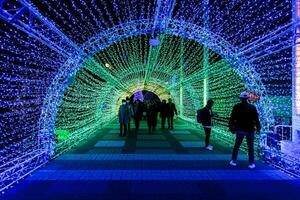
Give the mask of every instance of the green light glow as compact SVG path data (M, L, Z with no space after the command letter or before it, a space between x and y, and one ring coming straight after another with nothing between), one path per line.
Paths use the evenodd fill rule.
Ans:
M171 97L178 106L181 118L194 120L196 110L204 105L208 97L215 100L215 111L219 113L220 117L227 118L234 103L238 101L237 95L246 88L239 74L224 60L219 55L200 44L193 41L170 35L160 35L160 47L149 46L150 35L142 35L136 37L128 38L114 44L85 61L82 69L77 72L75 79L65 92L58 115L55 129L68 131L72 134L80 134L82 129L95 129L114 118L122 99L133 94L138 90L147 90L157 94L160 99L167 99ZM225 124L217 124L222 127Z
M203 82L203 106L205 106L207 101L207 79L204 79Z

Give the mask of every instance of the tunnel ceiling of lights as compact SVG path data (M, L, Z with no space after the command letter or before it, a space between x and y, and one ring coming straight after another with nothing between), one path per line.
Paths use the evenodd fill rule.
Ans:
M1 118L0 153L2 189L17 180L55 156L88 137L115 118L117 109L121 99L138 91L146 90L154 93L162 99L173 98L178 107L182 119L193 122L196 109L202 106L209 97L216 101L215 109L220 115L217 126L225 131L227 121L232 105L238 102L237 96L242 91L256 92L261 98L256 102L265 131L274 125L274 116L291 117L292 73L292 39L293 35L292 8L290 0L172 0L108 0L93 0L89 1L77 0L64 1L12 0L0 0L0 42L1 52L0 67Z

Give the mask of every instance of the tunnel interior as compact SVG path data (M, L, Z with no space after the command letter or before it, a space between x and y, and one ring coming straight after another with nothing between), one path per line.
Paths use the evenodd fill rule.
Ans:
M283 143L291 144L293 138L290 132L291 120L293 113L292 106L293 90L298 82L293 81L296 70L293 71L295 55L293 8L291 1L284 0L250 1L238 0L206 1L156 0L109 1L104 0L87 2L78 0L67 2L59 1L5 0L0 2L0 45L1 49L0 70L0 122L1 126L0 145L0 175L4 177L0 185L0 191L6 189L12 184L46 163L77 145L97 132L116 119L118 108L122 99L133 96L137 91L148 91L161 99L172 98L177 106L180 119L195 127L195 111L204 106L208 99L215 99L214 111L220 115L214 120L219 143L232 143L232 137L227 125L232 106L239 102L238 95L244 90L259 96L259 100L252 103L257 107L263 127L264 137L256 141L261 159L294 173L299 173L299 159L290 149L284 151ZM277 134L276 129L277 125L288 126L288 134Z
M240 92L248 90L243 81L242 77L237 70L232 67L229 63L218 54L203 45L191 40L169 35L160 35L160 46L150 46L151 35L142 35L136 37L125 39L112 45L95 55L94 59L126 87L125 91L121 90L108 79L106 80L102 79L96 67L92 67L87 64L82 66L75 76L70 78L59 107L56 122L56 134L61 135L68 135L69 138L73 138L77 134L84 138L88 126L92 130L97 128L115 118L122 99L133 96L143 87L142 93L147 95L144 91L148 90L149 94L155 94L160 100L172 98L178 107L179 115L187 120L195 121L195 116L196 110L204 106L208 99L214 99L216 103L214 109L219 115L216 125L222 129L227 131L227 123L233 105L239 102L238 96ZM205 56L210 57L206 64L209 65L209 70L204 70L204 64Z

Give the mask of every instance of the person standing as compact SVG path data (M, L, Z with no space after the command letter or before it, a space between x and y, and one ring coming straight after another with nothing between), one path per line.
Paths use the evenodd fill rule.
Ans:
M233 108L230 118L229 123L229 129L231 132L236 134L235 144L233 149L232 156L232 160L230 161L230 165L237 166L237 158L239 149L243 141L244 137L246 137L248 149L249 163L248 168L253 169L256 167L254 161L254 138L255 138L254 134L255 130L258 134L260 132L261 128L257 110L255 106L248 103L249 95L247 92L242 92L239 97L241 101L240 103L236 104Z
M162 100L162 103L160 107L160 111L161 123L161 129L165 129L165 123L167 116L167 105L166 100Z
M127 125L127 129L129 133L131 132L130 128L130 124L133 113L133 110L132 105L130 101L130 98L128 97L126 97L126 102L129 112L129 120Z
M177 111L176 107L174 103L172 103L172 99L170 97L168 100L167 109L167 113L168 125L168 129L169 129L173 130L174 126L173 128L173 122L174 114L178 115L176 114L178 114Z
M210 143L211 129L213 124L212 123L212 117L218 116L216 115L218 114L214 114L212 110L212 109L214 102L211 98L209 101L208 99L206 106L202 109L200 111L202 127L203 127L205 134L205 149L212 151L214 146L210 145Z
M126 136L128 123L129 121L129 117L130 115L128 107L125 99L123 99L122 102L121 106L120 106L118 114L119 118L120 128L120 137L125 136Z
M152 102L148 104L147 115L147 121L149 133L151 133L155 131L157 123L157 115L158 113L156 104Z
M136 100L134 103L133 108L133 112L134 116L135 126L136 132L138 132L140 123L140 121L142 118L143 113L142 102L141 104L140 100Z

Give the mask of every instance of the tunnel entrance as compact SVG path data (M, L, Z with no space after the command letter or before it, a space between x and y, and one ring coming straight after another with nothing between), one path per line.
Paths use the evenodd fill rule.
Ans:
M144 103L146 104L149 103L160 103L161 101L161 100L158 96L158 95L150 91L146 90L137 90L130 98L131 102L133 102L137 100L139 100Z

